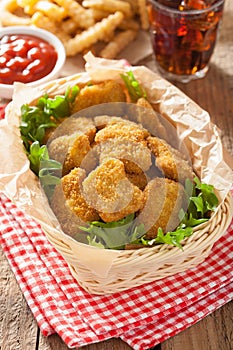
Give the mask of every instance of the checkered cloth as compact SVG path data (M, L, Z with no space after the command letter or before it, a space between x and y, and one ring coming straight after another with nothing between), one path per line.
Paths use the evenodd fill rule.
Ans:
M108 296L101 296L91 295L82 289L72 276L66 263L57 251L47 240L39 225L26 215L2 194L0 200L0 223L1 231L0 242L19 284L43 334L47 336L56 332L69 347L80 347L92 343L102 341L111 337L119 337L130 345L134 350L144 350L157 344L185 329L206 316L232 299L233 295L233 271L232 267L233 249L233 221L224 236L216 243L210 256L201 265L181 273L135 288Z
M233 299L233 271L232 267L233 251L233 220L224 236L216 243L210 256L201 264L196 267L170 277L123 292L107 296L94 296L83 290L72 276L66 262L46 238L39 225L19 209L8 199L0 193L0 243L2 247L31 310L35 317L42 332L46 336L57 333L69 347L74 348L105 340L112 337L119 337L136 350L145 350L171 337L202 319L229 301ZM0 107L0 119L4 117L4 106Z

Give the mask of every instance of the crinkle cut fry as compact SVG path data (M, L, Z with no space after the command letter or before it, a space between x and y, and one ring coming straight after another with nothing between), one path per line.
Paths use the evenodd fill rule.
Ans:
M3 4L0 3L1 19L0 25L4 26L21 25L30 25L31 23L31 19L29 18L20 17L16 15L13 13L17 8L18 7L16 2L15 0L11 0Z
M139 30L140 26L139 24L135 19L131 18L124 18L120 24L119 27L119 29L124 30L129 30L129 29L133 30L137 32Z
M84 9L78 2L71 0L54 0L57 4L65 8L65 9L74 22L77 23L80 28L88 28L94 25L94 19L91 11L87 9Z
M133 15L138 14L138 9L139 11L138 5L138 1L136 0L125 0L123 1L127 3L131 6L131 10Z
M142 29L144 30L148 30L149 28L149 22L147 10L146 5L146 0L137 0L138 2L139 12L141 24Z
M43 29L47 30L54 34L63 42L70 39L70 37L67 33L59 31L54 21L48 17L42 14L42 13L38 11L34 13L31 18L31 23L36 26Z
M67 15L66 10L62 7L58 6L58 5L48 1L39 1L34 4L31 9L32 13L39 11L43 14L48 17L52 20L61 22Z
M131 5L126 2L118 0L84 0L82 4L85 7L97 9L106 11L112 13L119 11L123 13L126 17L130 17L132 16Z
M122 13L118 11L114 14L109 15L108 17L103 19L102 21L98 22L93 26L88 29L77 35L73 38L64 43L66 50L67 55L72 56L76 54L81 52L95 43L100 40L104 40L112 34L115 29L121 22L124 17Z
M123 31L117 34L110 43L107 44L104 49L100 52L100 56L107 59L112 59L116 57L126 46L136 38L137 32L137 31L129 29L130 30Z

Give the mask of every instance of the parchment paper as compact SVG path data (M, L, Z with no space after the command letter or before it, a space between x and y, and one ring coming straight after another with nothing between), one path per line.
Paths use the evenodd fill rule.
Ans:
M0 188L14 203L42 225L55 233L61 230L56 219L46 207L37 177L30 170L28 161L20 138L19 125L20 106L24 103L29 103L39 97L45 92L56 94L64 92L66 87L72 85L91 80L100 81L107 79L113 79L121 82L120 73L125 72L129 69L122 60L107 60L94 57L90 52L85 56L86 64L86 72L75 75L65 84L61 86L61 79L48 83L38 88L32 88L20 83L15 84L13 99L6 109L6 118L0 124L0 153L1 157L0 168ZM178 89L155 73L142 66L135 66L130 68L147 91L148 99L159 112L176 127L179 138L184 142L190 154L194 169L202 181L214 185L222 202L233 184L233 174L232 170L225 160L219 132L216 126L211 123L209 114L201 108ZM105 276L110 268L119 251L106 250L103 254L103 250L93 247L88 247L78 243L75 248L78 259L99 275Z

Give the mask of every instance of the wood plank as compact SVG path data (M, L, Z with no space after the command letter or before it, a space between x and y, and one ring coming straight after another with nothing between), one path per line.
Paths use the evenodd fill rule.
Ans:
M81 347L80 349L85 350L128 350L133 349L120 339L113 338L108 340L107 340L100 343L97 343ZM43 337L43 335L40 335L40 340L38 350L69 350L69 349L66 345L60 338L57 334L53 334L55 335L52 335L47 338Z
M38 348L37 350L69 350L69 348L61 339L57 334L54 334L48 337L45 337L40 333Z
M27 304L7 261L0 246L0 261L1 265L0 286L0 350L32 350L36 349L38 328L35 320Z
M189 350L233 350L233 336L232 332L233 318L233 302L231 302L221 307L223 308L217 310L212 314L208 316L185 331L173 337L161 344L161 350L178 350L182 349Z
M81 349L84 350L128 350L133 349L120 339L113 338L105 341L101 343L94 344L82 347Z

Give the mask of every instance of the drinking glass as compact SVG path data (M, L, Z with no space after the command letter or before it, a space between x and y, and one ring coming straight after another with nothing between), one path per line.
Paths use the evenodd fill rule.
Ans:
M148 0L148 9L151 32L151 37L156 64L159 71L165 78L186 83L191 80L205 77L209 68L209 64L215 45L220 21L222 17L224 5L224 0Z

